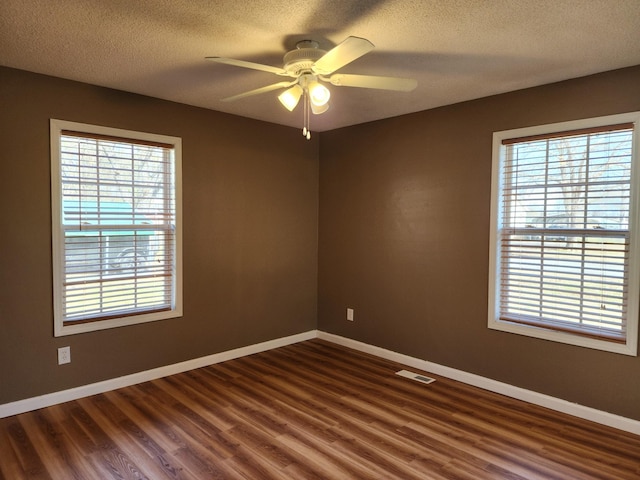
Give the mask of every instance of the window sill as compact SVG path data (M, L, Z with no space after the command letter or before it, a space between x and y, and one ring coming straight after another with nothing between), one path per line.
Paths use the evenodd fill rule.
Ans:
M571 333L552 330L539 327L519 324L501 320L495 320L490 318L488 324L489 329L516 334L545 340L609 352L633 356L637 356L637 332L627 332L627 343L619 343L605 340L601 340Z
M54 336L58 337L102 330L163 320L182 317L182 310L173 309L173 310L164 311L138 315L128 316L106 320L95 321L91 322L79 322L75 324L71 324L63 325L61 321L56 321Z

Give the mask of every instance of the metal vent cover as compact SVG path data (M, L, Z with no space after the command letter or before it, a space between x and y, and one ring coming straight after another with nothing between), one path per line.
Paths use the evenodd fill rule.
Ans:
M411 379L422 383L429 384L435 382L435 379L430 377L405 370L401 370L396 373L397 375Z

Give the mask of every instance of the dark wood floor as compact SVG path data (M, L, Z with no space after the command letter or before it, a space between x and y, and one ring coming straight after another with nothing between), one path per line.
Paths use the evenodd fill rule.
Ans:
M640 479L640 437L540 408L442 378L429 386L395 375L400 365L318 340L314 340L0 420L0 479L259 479Z

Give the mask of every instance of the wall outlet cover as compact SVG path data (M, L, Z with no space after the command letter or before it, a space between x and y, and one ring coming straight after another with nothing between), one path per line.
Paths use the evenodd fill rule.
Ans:
M66 364L71 362L70 352L70 348L71 347L67 346L66 347L62 347L58 348L58 363L59 365Z

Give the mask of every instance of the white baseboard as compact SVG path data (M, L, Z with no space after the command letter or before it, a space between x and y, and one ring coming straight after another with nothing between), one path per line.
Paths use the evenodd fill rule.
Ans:
M6 417L116 389L199 368L315 338L321 339L405 365L527 402L632 433L640 436L640 421L631 419L588 407L456 369L409 356L340 336L320 331L312 330L306 332L186 361L95 383L0 405L0 418Z
M640 436L640 421L613 414L515 386L470 373L409 356L340 336L324 332L318 331L318 338L366 353L455 380L503 395L608 426L635 434Z
M182 362L99 382L70 389L0 405L0 418L6 417L105 392L168 376L261 352L311 339L317 337L317 331L313 330L307 332L260 343Z

